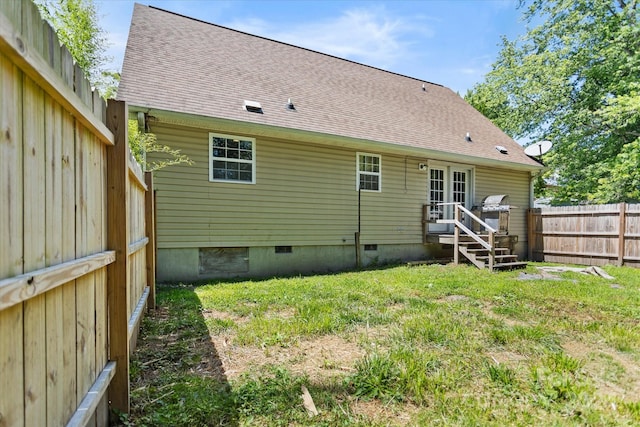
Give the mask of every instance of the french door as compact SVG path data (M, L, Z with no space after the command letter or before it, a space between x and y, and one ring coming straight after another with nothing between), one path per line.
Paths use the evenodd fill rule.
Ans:
M451 205L439 205L439 203L460 203L469 209L472 198L471 193L472 169L468 167L448 165L439 165L435 164L429 167L428 173L427 198L429 206L428 212L429 228L429 233L448 233L453 231L453 224L439 224L435 221L439 219L453 219L453 209Z

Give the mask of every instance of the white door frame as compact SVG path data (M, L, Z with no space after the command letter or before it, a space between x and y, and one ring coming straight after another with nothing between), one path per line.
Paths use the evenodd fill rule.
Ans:
M426 196L428 205L432 203L432 194L444 200L436 202L450 203L454 201L454 173L459 172L466 174L464 182L465 186L464 191L464 206L469 210L473 202L475 170L473 166L469 165L440 162L430 162L428 167L426 189ZM453 219L453 211L451 206L441 206L437 212L435 207L429 207L427 212L430 216L429 220L434 220L438 218ZM439 224L435 222L428 222L428 232L436 234L444 234L453 232L453 224ZM442 177L442 182L433 182L434 187L432 189L432 171L441 171L438 175L434 175L435 181L439 181Z

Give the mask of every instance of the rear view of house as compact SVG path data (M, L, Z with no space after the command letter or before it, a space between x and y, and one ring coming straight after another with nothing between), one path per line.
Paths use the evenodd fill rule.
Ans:
M508 229L515 254L526 255L526 211L532 200L532 178L541 165L528 157L520 146L447 87L207 23L151 7L136 4L128 40L118 98L127 101L131 116L138 118L160 143L179 149L196 163L190 166L173 166L156 172L159 280L194 280L215 277L258 276L339 270L354 267L357 252L363 264L425 259L441 256L442 245L426 236L452 232L451 226L436 221L451 215L451 206L441 203L456 202L470 209L489 195L506 194L512 206ZM356 252L356 235L359 231L360 246Z

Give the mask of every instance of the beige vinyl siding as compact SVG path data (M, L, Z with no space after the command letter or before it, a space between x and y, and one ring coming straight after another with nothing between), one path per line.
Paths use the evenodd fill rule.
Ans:
M526 256L527 232L527 220L526 216L530 201L530 172L525 172L494 168L476 167L476 179L474 205L481 205L482 199L488 195L501 194L505 194L509 196L509 204L516 207L510 211L509 235L518 235L518 242L516 249L520 256Z
M196 163L191 166L172 166L156 172L158 241L159 248L327 245L353 244L358 225L358 193L356 189L356 150L307 144L256 137L256 179L256 184L209 182L208 134L217 129L201 129L155 124L152 129L159 142L181 150ZM382 156L382 192L361 192L361 243L392 244L421 243L421 207L425 200L426 173L418 170L419 160L373 152ZM238 132L238 136L255 137Z

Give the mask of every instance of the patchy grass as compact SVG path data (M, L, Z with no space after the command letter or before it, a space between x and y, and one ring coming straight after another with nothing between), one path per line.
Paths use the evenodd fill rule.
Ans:
M470 267L433 265L282 279L159 287L157 312L146 316L131 367L132 413L121 422L142 426L253 425L385 426L390 425L639 425L640 413L640 271L627 268L606 267L615 280L564 272L557 279L520 280L520 271L491 273ZM320 414L311 417L303 406L301 386L307 387ZM537 273L533 265L526 272Z

